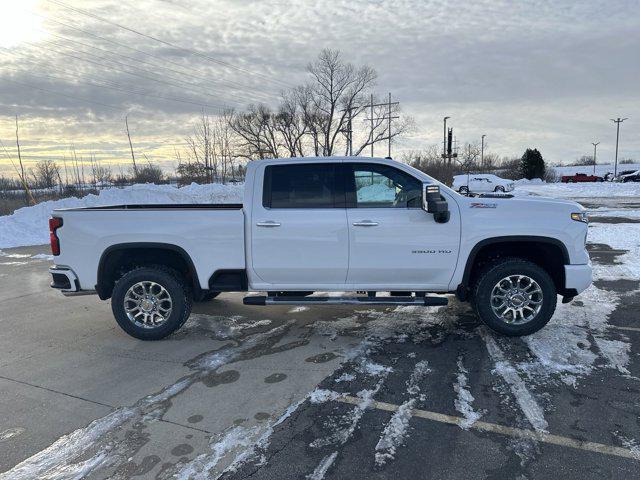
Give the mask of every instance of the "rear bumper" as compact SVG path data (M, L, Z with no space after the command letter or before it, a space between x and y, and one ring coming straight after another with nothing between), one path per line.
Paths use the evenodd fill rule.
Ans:
M75 273L68 267L55 265L49 268L49 272L52 276L52 281L50 285L52 288L60 290L64 295L76 295L81 294L80 287L78 279Z
M592 284L592 269L591 262L587 264L579 265L565 265L565 289L573 291L578 294L587 289Z

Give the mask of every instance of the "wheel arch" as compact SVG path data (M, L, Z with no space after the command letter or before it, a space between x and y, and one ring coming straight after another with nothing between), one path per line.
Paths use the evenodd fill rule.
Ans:
M111 296L115 282L121 274L122 270L135 266L152 265L163 265L173 268L184 275L193 292L195 298L199 298L203 294L195 266L189 254L181 247L175 244L152 242L131 242L112 245L106 248L101 255L98 265L96 291L101 299L106 300Z
M522 236L504 236L488 238L480 241L472 248L467 258L461 283L458 287L457 292L459 298L467 300L469 289L474 280L474 274L478 273L486 263L498 258L509 256L514 256L530 260L543 268L551 275L559 294L564 295L565 279L564 265L570 263L569 253L565 245L558 239L549 237L526 235Z

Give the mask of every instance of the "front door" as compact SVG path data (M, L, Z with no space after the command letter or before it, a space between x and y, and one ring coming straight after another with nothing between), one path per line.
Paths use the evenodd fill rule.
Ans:
M435 222L433 216L421 208L422 182L408 173L389 165L360 163L346 163L347 170L347 215L350 239L349 268L347 282L351 287L360 290L383 290L391 288L399 290L446 289L455 269L458 256L460 236L460 222L456 204L448 198L451 217L448 223L440 224Z
M263 194L254 198L250 227L252 235L251 248L253 270L262 282L282 288L295 289L304 289L312 285L329 288L344 286L348 267L348 232L344 202L344 183L340 168L341 163L306 163L300 164L269 165L265 167Z

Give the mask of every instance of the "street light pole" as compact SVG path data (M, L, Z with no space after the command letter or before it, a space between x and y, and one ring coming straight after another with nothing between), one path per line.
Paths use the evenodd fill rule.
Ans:
M593 165L593 173L595 176L596 172L596 161L597 145L601 142L592 142L593 147L594 146Z
M614 180L617 176L618 156L618 154L619 136L620 124L624 121L628 119L629 118L622 118L622 120L619 116L617 119L611 119L611 121L617 124L616 143L615 155L614 174Z
M484 133L481 137L481 169L482 173L485 173L484 168L484 140L486 135Z

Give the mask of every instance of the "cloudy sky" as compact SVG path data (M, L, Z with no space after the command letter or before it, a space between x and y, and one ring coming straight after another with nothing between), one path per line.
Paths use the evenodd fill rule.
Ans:
M505 156L520 155L526 147L537 147L551 163L567 163L592 152L591 142L600 141L598 160L612 161L615 144L615 127L609 118L630 117L622 126L620 157L640 159L640 1L486 0L459 2L448 0L255 0L27 0L0 0L0 137L7 150L0 149L0 175L11 173L7 155L15 155L14 115L19 114L24 157L28 165L43 157L62 159L74 147L78 155L113 163L127 162L128 145L123 122L127 114L137 152L155 162L171 164L202 109L212 114L229 107L242 108L253 102L275 103L281 90L306 81L305 66L325 47L341 50L349 62L372 65L380 75L376 89L382 96L390 91L416 122L416 130L397 144L394 151L422 148L440 141L443 115L448 115L460 142L475 142L485 133L489 151Z

